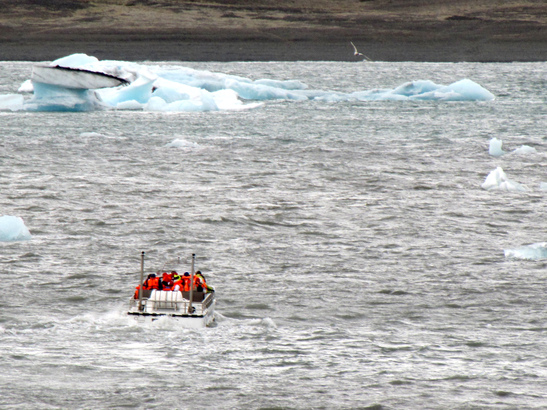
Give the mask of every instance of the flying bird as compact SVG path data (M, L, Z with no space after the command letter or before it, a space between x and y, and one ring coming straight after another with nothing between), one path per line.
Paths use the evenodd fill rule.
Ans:
M359 52L355 45L350 40L350 43L352 46L354 50L354 56L363 56L365 60L369 61L373 61L365 55Z
M354 56L362 56L363 54L358 51L356 47L353 43L353 42L350 41L350 43L352 46L354 50Z

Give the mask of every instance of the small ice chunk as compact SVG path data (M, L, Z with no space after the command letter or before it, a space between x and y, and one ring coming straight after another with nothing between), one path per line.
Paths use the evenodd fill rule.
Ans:
M490 190L520 191L526 191L526 188L522 185L516 182L509 180L501 167L497 167L496 169L490 172L485 181L481 186L483 189Z
M199 144L187 140L181 139L175 139L170 143L166 144L165 147L172 148L181 148L187 150L195 148L199 148Z
M18 111L23 109L24 99L22 95L16 94L6 94L4 95L0 95L0 111Z
M4 215L0 217L0 241L4 242L29 240L31 239L31 235L28 229L25 225L23 219L17 216Z
M489 153L490 155L495 157L499 157L505 154L507 152L503 151L502 146L503 142L495 137L490 140L489 149Z
M29 79L22 83L18 90L18 92L23 93L32 93L34 90L34 88L31 80Z
M531 260L546 259L547 257L547 242L541 243L536 243L528 245L513 249L508 249L504 250L504 254L506 258Z
M534 154L538 152L537 151L535 148L525 145L523 145L519 148L515 149L512 153L522 155Z

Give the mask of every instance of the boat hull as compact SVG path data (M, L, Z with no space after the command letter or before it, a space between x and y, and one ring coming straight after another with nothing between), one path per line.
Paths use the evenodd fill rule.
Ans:
M146 322L152 322L160 319L164 317L172 318L173 319L184 328L190 328L194 329L203 328L210 326L214 323L214 309L210 309L205 316L197 316L168 313L152 313L132 312L128 312L128 314L136 319L136 320Z
M171 317L181 323L183 327L196 328L202 328L211 325L214 321L214 311L216 302L214 293L193 292L191 304L190 297L188 292L173 291L163 291L153 290L151 291L145 291L142 300L131 298L128 314L140 320L149 321L157 320L162 317Z

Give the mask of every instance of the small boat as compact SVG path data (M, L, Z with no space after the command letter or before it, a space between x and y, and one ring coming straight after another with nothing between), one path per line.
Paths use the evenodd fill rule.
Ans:
M215 292L208 286L210 290L198 291L199 288L195 289L191 285L189 291L173 290L143 289L145 283L144 278L144 252L141 253L141 280L137 290L130 300L128 314L140 318L152 320L156 320L161 317L171 317L177 319L184 327L195 328L202 328L210 325L214 322ZM178 265L179 259L175 265L173 262L165 264L160 271L156 272L157 277L161 277L162 273L166 274L173 271L176 264ZM190 272L190 283L194 283L194 276L200 272L194 272L195 254L192 254L192 260Z
M124 84L128 84L128 81L109 74L82 69L58 66L52 66L45 64L35 64L33 68L31 79L34 82L42 83L70 89L95 89L115 87Z

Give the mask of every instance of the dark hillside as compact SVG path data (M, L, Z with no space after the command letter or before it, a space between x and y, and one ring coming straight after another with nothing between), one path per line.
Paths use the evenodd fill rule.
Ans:
M294 0L49 0L0 0L0 60L47 60L73 52L85 52L103 58L142 60L180 59L185 60L353 60L350 40L375 60L457 61L528 61L547 60L547 2L542 0Z

